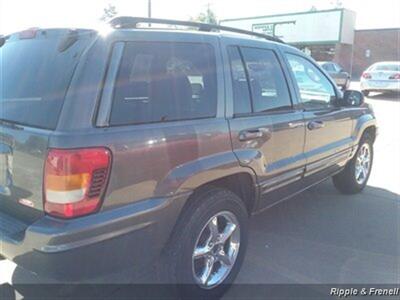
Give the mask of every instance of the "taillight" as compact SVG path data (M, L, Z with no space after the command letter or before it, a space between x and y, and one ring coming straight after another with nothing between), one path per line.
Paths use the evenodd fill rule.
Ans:
M89 148L85 149L75 149L71 150L53 149L49 151L45 165L44 178L44 208L46 213L53 216L64 218L72 218L89 214L95 212L99 207L101 203L101 198L106 186L111 160L111 155L110 151L104 148Z
M389 79L394 79L399 80L400 78L400 73L396 73L398 74L395 74L389 77Z
M365 72L362 74L362 78L367 79L371 79L372 78L370 74L366 72Z

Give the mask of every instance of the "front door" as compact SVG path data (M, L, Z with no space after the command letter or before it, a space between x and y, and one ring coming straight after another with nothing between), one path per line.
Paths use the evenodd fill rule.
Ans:
M298 96L304 108L304 116L306 124L306 138L304 154L305 154L307 161L306 175L310 175L334 165L341 166L347 159L351 151L352 138L351 140L352 120L349 110L338 107L336 103L337 92L330 80L307 58L294 54L286 53L287 60L291 68L293 77L298 89Z
M233 113L229 121L233 149L241 164L252 168L257 173L261 194L265 194L273 190L300 179L304 175L305 159L303 154L305 130L302 111L297 109L292 103L291 95L284 72L277 53L272 47L255 48L232 46L227 46L230 72L227 96L233 100ZM272 200L266 198L259 204L263 207L272 204L267 202Z

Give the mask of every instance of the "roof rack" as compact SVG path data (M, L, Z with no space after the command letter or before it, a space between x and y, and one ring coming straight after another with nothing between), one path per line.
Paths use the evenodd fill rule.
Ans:
M230 32L254 36L275 42L284 43L282 40L276 37L256 32L230 27L211 24L196 22L175 20L152 18L139 17L121 16L112 19L109 23L113 28L118 29L133 29L138 28L137 25L141 23L173 25L193 27L198 29L200 31L209 32L215 30Z

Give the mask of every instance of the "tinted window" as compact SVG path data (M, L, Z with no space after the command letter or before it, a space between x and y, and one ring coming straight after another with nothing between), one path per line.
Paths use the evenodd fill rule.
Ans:
M279 62L273 51L269 50L252 48L242 48L243 56L247 70L251 89L251 93L253 104L253 112L264 112L273 109L291 107L291 101L287 85Z
M336 70L333 64L329 63L324 63L326 64L322 64L321 66L325 71L330 72L335 72Z
M234 114L249 113L252 111L251 107L249 87L247 81L245 69L239 51L237 47L228 47L228 51L230 60L231 73L232 77L233 100L234 106Z
M287 57L298 86L300 93L301 100L304 104L306 108L316 108L329 106L335 97L335 91L332 84L330 82L321 71L305 58L295 55L287 54Z
M65 95L72 77L73 72L78 61L80 53L84 50L89 43L89 34L79 35L75 32L71 37L71 32L64 30L44 30L36 32L36 35L28 39L21 39L19 34L12 35L0 50L0 118L9 121L31 126L51 129L55 128Z
M110 123L114 125L146 123L201 118L216 116L217 86L215 56L213 48L206 44L182 43L150 42L133 42L126 44L115 86L113 103Z

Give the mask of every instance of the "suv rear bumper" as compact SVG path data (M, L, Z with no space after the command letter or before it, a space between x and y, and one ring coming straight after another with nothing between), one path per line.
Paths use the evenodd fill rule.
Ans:
M110 210L100 212L96 214L71 220L63 220L45 216L29 226L25 225L17 220L1 213L0 240L0 253L23 268L48 278L65 281L79 281L122 270L128 268L142 267L154 263L168 239L177 218L189 194L167 198L160 198L147 200Z

